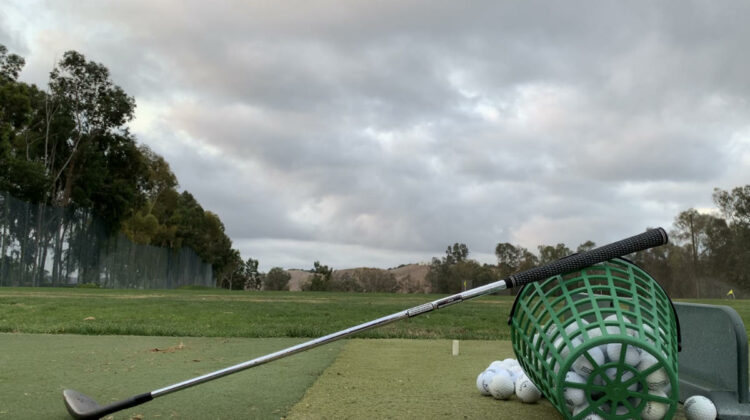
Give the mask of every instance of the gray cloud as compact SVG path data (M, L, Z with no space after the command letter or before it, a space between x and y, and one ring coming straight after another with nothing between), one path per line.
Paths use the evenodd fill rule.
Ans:
M244 257L258 257L265 268L313 259L312 250L342 266L395 265L442 252L449 243L463 242L490 263L496 242L511 241L535 249L537 244L564 242L573 248L588 239L602 243L658 225L669 225L679 211L692 207L711 207L711 189L739 186L750 176L750 135L747 76L750 66L745 50L750 30L742 21L750 6L737 1L719 5L696 2L627 3L608 1L582 4L537 2L315 2L248 2L225 3L148 1L67 3L47 2L38 22L18 23L24 7L0 28L0 43L23 31L30 78L48 73L50 58L72 48L109 67L115 80L140 103L134 132L170 162L183 187L193 193L206 208L219 214Z

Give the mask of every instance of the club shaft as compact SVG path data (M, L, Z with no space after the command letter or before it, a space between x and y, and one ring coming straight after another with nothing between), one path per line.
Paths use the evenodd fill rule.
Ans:
M155 398L241 371L248 369L329 343L360 332L392 323L396 321L417 316L438 309L470 299L504 290L507 286L505 280L501 280L427 303L361 324L272 353L232 366L197 377L152 391L151 396Z

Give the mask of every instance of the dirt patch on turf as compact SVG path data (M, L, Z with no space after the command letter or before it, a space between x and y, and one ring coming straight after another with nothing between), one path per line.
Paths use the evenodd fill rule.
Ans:
M172 353L185 349L185 346L183 342L178 343L180 344L174 346L168 347L163 349L155 348L149 350L150 352L161 353Z

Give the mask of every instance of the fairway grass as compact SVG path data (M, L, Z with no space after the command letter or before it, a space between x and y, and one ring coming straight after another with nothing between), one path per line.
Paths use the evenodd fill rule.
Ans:
M269 337L318 337L385 316L437 299L443 295L367 294L311 292L257 292L214 290L131 290L36 288L0 288L0 332L59 334L169 336L238 337L262 338ZM510 297L487 296L456 306L361 333L357 337L380 338L428 338L509 339L509 329L505 321L512 302Z
M107 336L0 334L0 419L70 419L63 402L62 390L71 388L90 396L100 404L108 404L255 358L300 343L300 339L276 338L271 339ZM121 419L141 418L146 419L279 419L296 403L337 355L344 342L338 342L158 398L143 405L126 410L106 418Z

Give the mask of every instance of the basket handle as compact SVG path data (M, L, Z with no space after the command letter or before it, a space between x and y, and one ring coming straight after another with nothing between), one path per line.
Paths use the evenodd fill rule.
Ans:
M506 282L508 288L521 286L557 275L569 273L611 259L654 247L666 244L668 240L667 232L662 228L657 228L589 251L571 255L540 267L533 268L510 276Z

